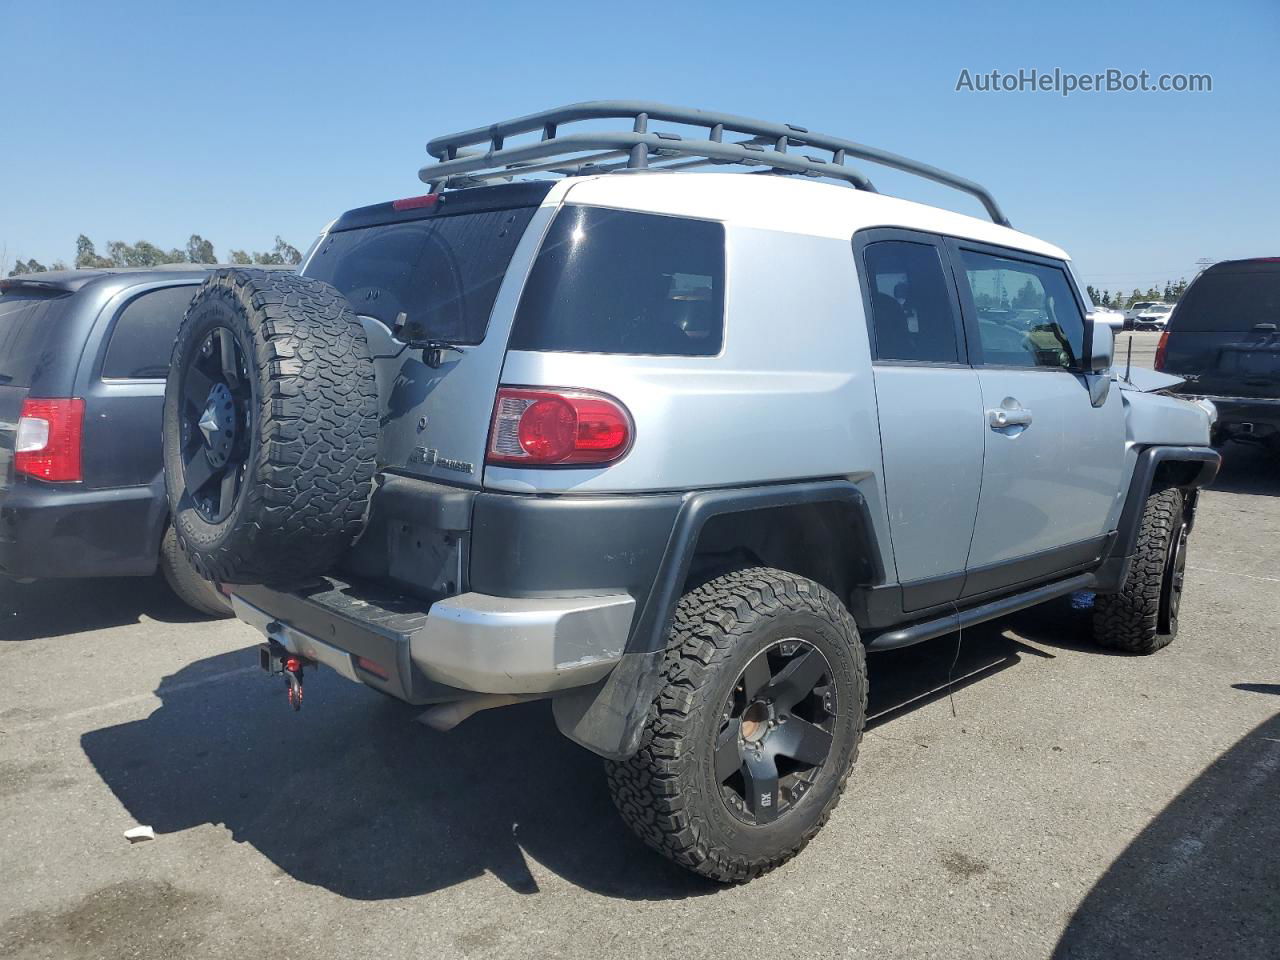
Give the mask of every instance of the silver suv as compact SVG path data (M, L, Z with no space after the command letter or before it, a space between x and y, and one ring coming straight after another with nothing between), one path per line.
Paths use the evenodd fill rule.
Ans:
M427 195L349 211L327 228L298 276L229 269L210 278L192 304L175 345L164 418L167 484L179 537L200 571L230 594L238 617L263 631L262 666L286 678L290 701L301 706L303 670L319 664L425 710L422 720L443 730L488 707L547 697L563 734L607 759L608 780L622 817L653 847L686 867L722 881L746 881L794 856L827 820L851 772L865 719L865 651L902 647L1079 591L1095 592L1094 633L1101 644L1151 654L1174 636L1197 491L1218 469L1204 408L1112 378L1112 329L1091 321L1063 250L1012 229L981 186L892 154L792 126L645 103L608 101L563 108L431 141ZM884 196L851 163L859 158L939 181L977 197L990 222ZM688 172L689 166L737 164L754 173Z

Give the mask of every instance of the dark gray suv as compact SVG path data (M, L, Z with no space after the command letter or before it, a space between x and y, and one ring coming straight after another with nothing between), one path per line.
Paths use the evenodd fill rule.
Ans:
M149 575L160 569L181 600L205 614L225 616L231 612L226 599L192 569L170 530L161 466L161 410L172 342L190 300L210 268L190 264L166 268L134 270L75 270L23 275L0 280L0 574L15 579Z

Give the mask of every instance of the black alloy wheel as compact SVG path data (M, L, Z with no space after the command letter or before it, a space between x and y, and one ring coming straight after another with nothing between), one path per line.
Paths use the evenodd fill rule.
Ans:
M778 641L756 654L743 669L722 708L715 748L715 774L724 803L735 817L754 826L764 825L784 816L810 788L830 755L836 718L840 707L832 680L832 668L821 651L804 640L791 638Z
M1161 595L1159 618L1159 629L1162 634L1177 635L1179 610L1184 587L1188 536L1189 532L1188 525L1184 519L1174 531L1170 541L1168 558L1165 567Z
M183 378L180 444L185 490L200 517L210 524L220 523L230 515L245 480L252 436L252 389L244 353L233 331L223 325L212 328L189 360Z

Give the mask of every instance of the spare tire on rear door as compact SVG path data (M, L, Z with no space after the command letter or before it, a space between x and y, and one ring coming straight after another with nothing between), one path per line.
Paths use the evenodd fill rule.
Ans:
M165 398L163 426L165 476L173 526L194 565L206 579L224 583L292 584L325 572L351 543L364 524L375 471L378 429L378 402L372 362L364 331L343 295L330 285L286 271L230 269L212 273L193 298L175 343Z

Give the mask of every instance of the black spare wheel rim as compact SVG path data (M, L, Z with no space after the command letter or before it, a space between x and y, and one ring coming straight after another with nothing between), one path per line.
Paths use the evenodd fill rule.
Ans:
M836 717L839 710L832 669L824 654L816 646L795 637L775 642L758 653L744 667L722 707L715 746L715 776L723 802L734 816L749 824L759 826L773 822L790 811L813 785L830 756Z
M183 374L180 423L181 453L185 490L197 512L207 523L216 524L226 519L233 510L246 476L252 431L252 390L244 353L233 330L217 325L211 329L189 359Z
M1170 539L1169 551L1165 567L1161 595L1160 620L1159 624L1160 632L1172 635L1177 633L1179 610L1185 581L1186 551L1189 532L1187 524L1184 522L1175 528Z

